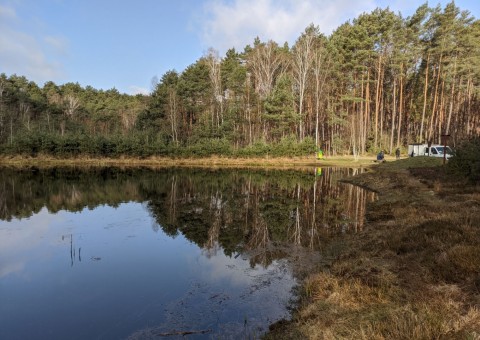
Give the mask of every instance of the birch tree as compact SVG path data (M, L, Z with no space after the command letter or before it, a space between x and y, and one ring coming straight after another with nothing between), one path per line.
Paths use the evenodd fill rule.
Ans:
M319 35L319 28L312 24L306 28L305 31L296 42L293 48L293 61L292 66L293 72L293 76L298 94L298 105L299 127L298 135L300 140L303 140L305 136L305 131L304 124L305 126L304 109L304 101L305 93L315 56L314 45L316 39Z

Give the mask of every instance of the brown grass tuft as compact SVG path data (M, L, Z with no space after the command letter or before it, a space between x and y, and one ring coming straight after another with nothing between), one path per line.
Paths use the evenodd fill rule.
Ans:
M366 226L363 233L344 238L342 249L322 272L311 275L304 283L305 293L304 303L288 326L284 325L281 332L270 334L268 338L347 339L480 339L480 187L474 185L467 186L463 183L453 182L441 168L421 168L431 165L432 159L406 159L401 161L375 167L376 172L371 172L352 178L351 182L376 191L379 199L368 206Z
M448 257L452 265L456 267L459 272L463 272L465 275L474 274L480 273L480 245L473 246L461 245L457 245L450 248L447 252Z

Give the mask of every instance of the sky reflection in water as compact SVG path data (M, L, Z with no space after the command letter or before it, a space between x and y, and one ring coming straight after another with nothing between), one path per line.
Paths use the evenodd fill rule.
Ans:
M181 236L173 239L162 232L153 233L150 227L154 222L143 205L138 203L125 203L116 208L102 206L79 213L61 212L53 216L45 210L27 219L0 223L0 239L1 301L0 314L1 324L0 337L4 339L51 338L88 339L99 338L123 338L134 333L143 336L150 334L144 328L159 332L178 330L215 330L222 333L241 334L246 319L249 331L264 331L268 323L289 315L285 309L294 280L283 261L276 261L265 270L260 266L251 269L247 258L226 257L220 250L209 259L202 250Z
M268 325L280 319L289 317L287 306L296 281L287 261L279 256L267 256L253 260L248 251L260 247L273 240L295 242L296 238L311 233L313 229L302 233L297 230L303 217L294 201L304 202L300 190L317 195L323 189L297 186L279 190L279 184L240 182L231 193L219 184L195 189L183 182L185 176L172 173L159 180L158 175L142 189L135 189L133 196L123 198L124 203L116 202L70 211L60 209L55 213L44 207L22 218L11 217L0 223L0 338L5 339L88 339L146 338L156 334L176 331L211 330L205 335L196 334L195 338L232 337L259 335L268 329ZM65 181L62 189L66 197L89 196L81 187L81 182ZM91 189L99 186L107 192L108 181L118 191L128 186L116 175L90 185ZM288 208L285 227L274 229L275 211L271 206L277 204L282 211ZM228 201L231 205L242 207L242 217L228 208ZM316 215L315 208L302 206L309 218ZM54 189L57 184L51 184L50 195L61 201ZM175 201L175 215L165 206ZM166 183L159 189L151 190L152 183ZM235 233L225 236L224 228L235 228ZM208 235L196 234L204 225ZM8 191L2 199L12 203ZM345 212L340 211L337 216L346 221ZM290 200L287 205L282 190ZM250 210L257 210L256 214L250 216ZM133 183L138 179L128 175ZM27 183L23 177L18 183ZM68 187L76 187L71 193Z

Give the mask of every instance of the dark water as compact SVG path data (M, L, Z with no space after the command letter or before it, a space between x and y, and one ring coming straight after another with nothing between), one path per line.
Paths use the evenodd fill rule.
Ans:
M329 237L362 230L366 202L373 199L372 194L353 186L337 183L336 179L351 175L358 170L334 169L319 169L307 171L275 171L172 169L155 171L147 170L96 169L88 171L70 168L45 170L31 169L21 171L8 169L0 170L0 339L141 339L182 332L194 332L189 338L257 338L266 331L271 323L290 316L288 308L297 281L294 270L284 253L271 245L295 245L313 252Z

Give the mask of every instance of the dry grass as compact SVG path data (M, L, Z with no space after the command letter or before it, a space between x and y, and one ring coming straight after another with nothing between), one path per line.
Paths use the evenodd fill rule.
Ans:
M395 163L376 166L373 171L354 178L353 182L378 192L379 199L368 207L366 228L362 234L345 237L344 251L324 267L322 272L313 274L305 280L302 303L291 322L274 325L266 338L351 339L480 339L480 188L453 181L442 171L442 167L424 168L432 165L432 159L407 159Z
M365 293L373 299L359 298L363 291L357 291L359 287L354 287L353 294L351 285L338 286L338 291L319 303L311 304L310 308L304 309L299 317L304 321L298 323L298 328L305 338L318 339L437 339L474 338L480 321L480 311L474 307L469 307L466 312L461 312L457 302L444 297L400 305L390 301L382 301L378 302L375 294L367 289ZM354 304L355 308L347 308L352 305L341 304L346 300ZM360 305L356 302L365 302Z
M385 297L381 289L377 289L366 284L357 278L346 279L327 273L318 273L308 278L305 283L306 296L315 302L320 302L334 305L340 309L357 311L366 306L386 302Z
M159 168L176 166L187 167L213 167L256 168L260 167L265 168L287 168L310 167L364 167L373 165L373 156L354 159L353 157L347 156L343 156L329 157L323 160L317 160L313 157L278 157L238 158L214 156L203 158L176 158L160 157L138 158L127 157L113 158L99 158L83 157L60 159L43 155L35 157L24 157L20 156L8 157L0 157L0 165L16 166L20 167L31 166L45 167L66 166L108 166L131 167L141 166L155 168Z

